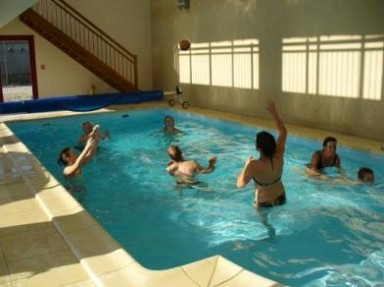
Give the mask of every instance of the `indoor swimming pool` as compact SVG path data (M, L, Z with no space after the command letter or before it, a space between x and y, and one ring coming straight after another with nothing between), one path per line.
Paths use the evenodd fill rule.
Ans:
M82 132L82 122L87 121L100 124L102 131L109 131L111 137L101 142L96 156L84 168L82 177L72 194L131 255L144 266L151 269L166 269L218 254L222 255L246 269L281 283L292 286L381 286L384 272L384 181L383 156L345 147L342 142L338 142L338 153L341 159L344 173L343 179L332 169L327 171L328 181L310 177L305 173L305 166L309 161L313 152L321 148L322 142L289 134L287 144L283 180L287 194L287 205L268 210L270 228L263 225L253 206L254 188L251 184L240 190L236 188L236 179L247 158L252 155L257 156L254 145L255 135L261 129L188 113L165 109L138 110L8 123L8 125L30 150L63 185L68 185L57 162L60 150L67 146L75 146ZM211 155L217 157L216 169L213 173L199 176L202 186L190 188L179 187L165 169L169 161L167 149L171 144L180 146L186 159L194 159L206 166ZM357 172L361 166L367 166L375 170L375 184L361 184L356 182ZM169 135L162 132L163 120L166 115L172 115L181 134Z

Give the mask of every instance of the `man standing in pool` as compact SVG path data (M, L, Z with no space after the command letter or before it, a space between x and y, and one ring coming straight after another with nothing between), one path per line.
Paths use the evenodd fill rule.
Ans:
M216 157L211 157L208 162L209 162L208 167L204 167L200 165L197 161L191 160L184 160L182 153L178 146L172 145L168 148L168 154L171 159L171 161L168 165L166 169L170 175L177 177L177 184L181 184L190 185L198 184L199 182L195 180L195 175L198 173L210 173L214 171L216 161Z
M252 156L247 160L244 167L237 178L237 188L244 188L252 178L256 185L255 197L254 204L256 208L263 207L270 207L282 205L286 203L286 196L284 186L281 180L283 170L285 146L287 137L287 130L278 113L277 112L274 101L271 100L266 102L266 108L272 116L279 132L279 135L276 141L272 134L265 131L259 132L256 136L256 148L260 155L258 160Z

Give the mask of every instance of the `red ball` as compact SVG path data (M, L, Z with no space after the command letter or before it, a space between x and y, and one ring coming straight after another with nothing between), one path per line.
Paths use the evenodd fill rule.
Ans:
M181 40L179 44L180 49L184 51L189 50L191 45L191 43L187 40L183 39L185 40Z

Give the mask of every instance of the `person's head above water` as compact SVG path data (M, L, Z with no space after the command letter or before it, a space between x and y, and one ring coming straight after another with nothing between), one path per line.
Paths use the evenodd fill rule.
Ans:
M273 156L276 152L276 141L273 135L265 131L263 131L256 134L256 149L260 151L265 157L272 159Z
M363 167L359 169L358 174L358 179L363 182L370 182L370 183L374 182L374 173L372 169L365 167Z
M169 115L165 117L164 120L164 124L165 128L171 127L172 128L174 127L175 123L175 121L173 117Z
M72 161L76 160L77 156L74 150L69 147L63 148L59 155L58 164L65 166L72 162Z
M335 137L329 136L325 138L323 142L323 151L327 153L328 154L332 155L336 154L337 140Z
M175 120L172 116L168 115L164 118L164 126L163 131L166 133L171 134L175 134L177 133L181 131L175 127Z
M175 145L171 145L168 149L168 154L171 159L177 162L185 161L184 160L182 154L182 152L179 147Z
M87 134L91 133L93 129L93 124L91 122L87 121L85 123L84 121L82 125L83 127L84 133Z

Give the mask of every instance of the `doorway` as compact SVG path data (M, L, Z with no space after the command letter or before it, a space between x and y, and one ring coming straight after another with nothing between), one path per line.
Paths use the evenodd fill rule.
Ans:
M11 35L0 35L0 102L11 102L29 100L38 98L38 94L36 73L35 56L33 36L25 35L9 36Z

